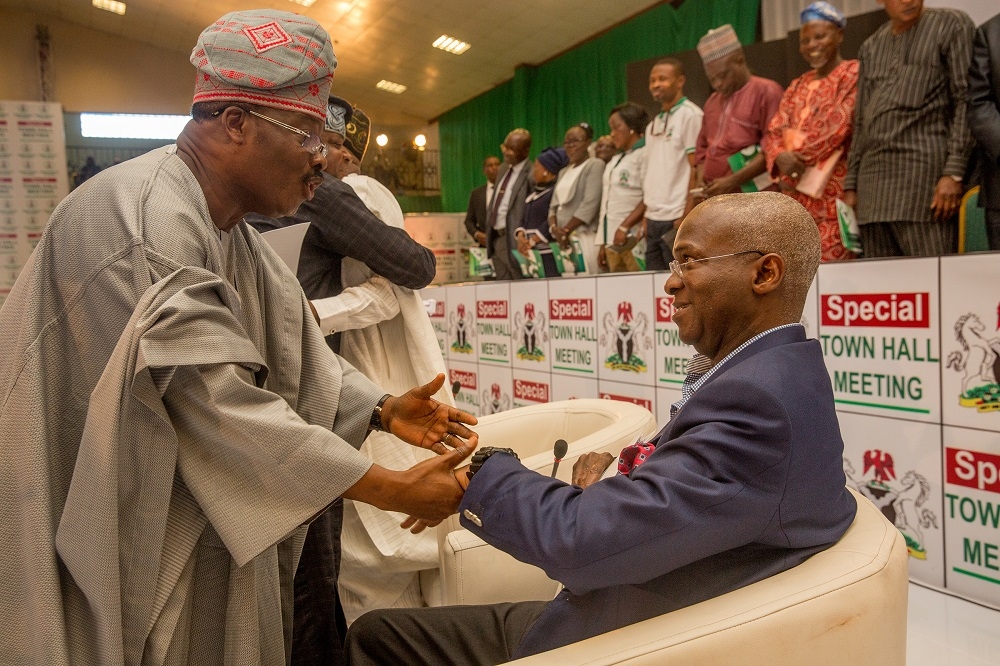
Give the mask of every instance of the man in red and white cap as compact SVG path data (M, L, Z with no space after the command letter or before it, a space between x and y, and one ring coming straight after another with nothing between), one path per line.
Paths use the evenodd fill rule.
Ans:
M340 496L436 520L454 512L463 493L451 470L475 447L474 418L431 399L444 377L394 398L329 351L293 274L241 219L252 210L272 217L293 213L321 182L327 148L321 137L335 59L327 33L312 19L274 10L229 13L203 32L191 57L198 71L192 118L175 144L105 170L74 191L53 214L38 246L0 312L0 335L9 345L0 362L0 537L5 574L0 581L0 637L6 662L21 664L287 664L292 630L292 581L308 522ZM357 451L369 431L383 429L441 455L401 472L382 469Z

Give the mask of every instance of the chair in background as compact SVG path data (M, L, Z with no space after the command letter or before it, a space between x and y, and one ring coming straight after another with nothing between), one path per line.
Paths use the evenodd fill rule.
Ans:
M577 399L520 408L480 418L475 430L480 434L480 447L493 446L513 448L525 466L546 475L550 474L553 462L553 446L557 439L565 439L570 446L557 471L557 478L569 483L573 464L580 455L589 452L607 452L617 457L622 448L635 442L637 438L650 436L656 432L656 421L649 411L637 405L618 401L593 399ZM438 526L440 562L440 581L443 604L479 604L503 601L547 600L554 597L560 586L537 567L520 562L509 555L491 546L461 526L457 516L453 516Z
M977 185L969 190L963 197L959 211L959 224L958 253L988 251L989 247L986 233L985 210L978 206L980 187Z

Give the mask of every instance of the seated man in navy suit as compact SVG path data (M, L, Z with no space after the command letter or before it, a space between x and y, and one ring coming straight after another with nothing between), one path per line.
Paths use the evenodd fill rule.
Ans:
M552 602L376 611L361 617L350 630L347 647L350 664L425 663L493 664L549 650L715 597L789 569L839 540L853 520L857 505L846 489L842 463L843 447L830 382L818 341L807 339L799 319L820 258L820 237L807 210L778 192L717 196L696 207L678 229L666 292L673 296L680 337L698 352L668 424L648 443L626 448L619 460L619 474L581 488L526 470L510 452L486 448L456 474L467 489L460 507L463 525L491 544L541 569L566 586ZM587 476L579 467L574 478Z

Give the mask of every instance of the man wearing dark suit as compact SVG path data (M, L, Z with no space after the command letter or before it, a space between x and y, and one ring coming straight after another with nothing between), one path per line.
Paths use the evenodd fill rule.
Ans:
M986 210L987 236L990 250L1000 250L1000 13L981 25L975 33L972 60L969 72L969 123L973 135L979 144L982 157L983 179L978 204Z
M468 489L459 509L463 526L493 545L541 569L566 587L553 601L376 612L361 617L352 627L347 642L348 663L496 663L549 650L717 596L787 570L840 539L857 512L842 469L843 446L829 378L818 341L807 340L799 319L820 258L820 239L813 218L797 202L778 193L719 195L696 207L678 229L666 291L673 296L680 338L698 351L669 423L650 442L625 448L619 461L619 475L595 481L612 460L609 454L587 454L574 465L574 486L527 470L510 452L486 447L455 475ZM417 640L393 640L392 636L421 637Z
M483 173L487 179L487 183L472 190L470 196L466 217L464 222L469 235L482 247L486 247L487 238L486 232L489 209L488 205L494 190L501 164L500 159L492 155L486 158L483 163Z
M501 147L504 158L504 164L497 177L498 184L489 202L489 211L487 217L487 255L492 259L497 280L515 280L523 277L518 264L512 253L514 248L513 233L522 223L526 197L533 190L534 184L532 176L533 164L528 158L531 142L530 133L524 129L515 129L509 133Z

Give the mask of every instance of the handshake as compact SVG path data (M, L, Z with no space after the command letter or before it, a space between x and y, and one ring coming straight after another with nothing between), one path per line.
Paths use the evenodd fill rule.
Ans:
M458 468L478 447L478 435L467 427L478 422L473 415L433 399L444 383L445 375L439 374L433 380L402 395L387 398L381 409L382 428L407 443L440 454L402 471L392 470L374 464L362 478L344 493L344 498L365 502L383 510L401 512L411 516L401 525L416 533L434 525L457 511L467 486L466 467Z

